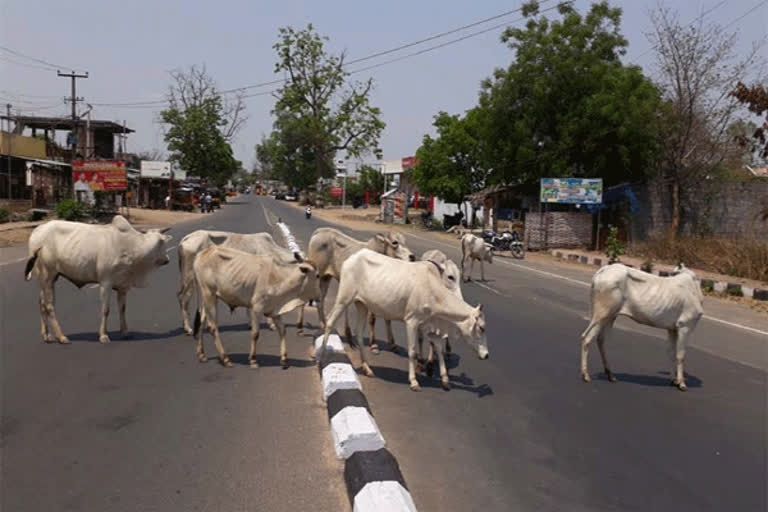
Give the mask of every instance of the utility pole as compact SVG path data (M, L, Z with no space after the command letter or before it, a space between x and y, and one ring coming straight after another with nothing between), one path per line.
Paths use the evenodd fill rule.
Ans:
M71 79L71 97L67 99L71 100L72 110L71 114L72 120L72 126L73 140L71 156L71 162L72 166L76 157L77 143L77 118L76 105L78 101L83 101L83 98L78 98L76 95L76 79L81 78L88 78L88 71L83 74L78 74L74 71L67 73L62 73L61 71L57 71L57 75L60 77L67 77ZM72 169L74 172L74 165ZM73 188L73 195L74 193L74 186Z
M169 211L172 210L172 205L173 201L172 197L173 189L173 183L174 175L173 162L169 162L170 172L169 178L168 195L169 200L167 207Z
M9 203L12 198L11 187L12 189L11 154L11 143L13 135L11 131L11 109L12 105L8 102L6 105L7 118L7 122L8 132L7 131L8 141L7 147L8 153L7 157L8 175L8 197Z

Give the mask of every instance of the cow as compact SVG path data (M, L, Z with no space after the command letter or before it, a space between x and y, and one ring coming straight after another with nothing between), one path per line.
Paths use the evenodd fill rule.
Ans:
M460 287L460 271L457 265L451 260L440 250L434 249L422 253L421 261L430 261L437 264L439 269L441 266L443 270L441 276L445 286L463 300L463 298ZM370 339L370 348L375 353L377 346L375 340L374 325L372 322L369 327ZM422 354L423 328L419 328L419 361L423 360ZM445 352L450 354L451 350L447 335L442 335L445 345ZM429 361L432 361L432 357L433 351L431 346L430 351ZM396 346L392 345L391 350L395 350ZM376 318L371 315L368 319ZM433 333L433 331L428 332Z
M683 371L686 343L703 314L703 296L694 273L682 264L677 266L670 277L660 277L619 264L612 264L598 270L593 277L591 285L591 320L586 330L582 333L581 370L582 379L588 383L591 379L587 370L588 346L596 338L606 376L612 382L617 381L607 362L605 351L605 341L618 315L627 316L644 325L666 329L668 333L670 359L673 364L671 385L675 385L682 391L687 390Z
M178 248L178 259L181 285L177 296L182 315L183 328L187 335L192 335L192 329L188 312L189 302L195 288L193 265L197 254L211 245L219 245L236 249L255 254L266 254L285 262L303 261L303 256L299 251L286 249L277 244L269 233L242 234L220 231L197 230L185 236L181 241Z
M321 276L320 289L320 298L318 302L318 313L322 326L325 326L324 302L332 278L340 279L341 267L348 257L365 248L398 259L410 261L415 261L415 255L406 247L405 238L402 233L390 232L386 234L377 234L366 242L359 241L333 228L319 228L313 233L308 246L308 258L317 264ZM390 343L395 344L390 322L386 322L388 339ZM345 334L348 338L351 335L346 315L345 316ZM303 307L300 312L298 327L303 326ZM375 326L375 318L368 321Z
M221 300L231 308L247 307L251 314L251 345L249 357L250 367L257 368L256 346L259 336L259 316L263 315L272 319L281 338L280 354L282 367L288 368L285 331L279 316L294 310L309 300L317 298L319 293L318 284L319 275L315 266L311 261L299 262L289 262L263 254L257 255L231 248L212 245L197 255L193 264L195 279L199 288L201 300L195 319L193 333L197 342L197 355L200 362L208 361L203 348L201 326L207 326L214 339L221 364L230 369L232 364L222 345L217 324L217 299Z
M138 231L122 216L116 215L110 224L96 225L58 220L54 220L38 226L31 234L28 245L29 258L25 270L25 278L28 282L34 274L40 284L39 304L41 317L41 334L45 342L52 342L49 325L59 343L65 344L70 342L63 333L55 313L55 283L59 276L66 278L79 288L91 283L96 283L100 286L101 314L99 333L99 341L106 344L110 341L107 331L107 320L110 310L110 295L113 289L117 292L121 333L127 333L127 325L125 317L127 291L133 287L144 287L146 278L150 271L169 262L166 245L173 237L164 233L171 228Z
M480 359L488 359L488 352L485 329L485 318L481 305L473 308L446 288L440 276L444 271L439 264L430 261L413 263L394 259L364 248L352 255L342 264L340 284L334 307L326 324L320 354L322 358L331 329L347 307L354 303L358 312L356 331L361 332L366 315L370 312L387 320L405 321L407 331L409 363L409 383L412 390L417 391L421 388L415 375L416 345L419 326L428 325L443 332L457 334L474 346ZM440 366L442 386L448 390L450 386L441 346L438 342L438 355ZM369 377L373 376L364 347L357 340L357 336L352 336L360 351L363 372Z
M462 258L461 267L462 276L465 276L465 281L470 281L474 262L476 260L480 261L481 276L481 280L485 282L484 271L484 262L486 261L492 265L493 253L493 247L485 242L480 238L471 234L466 234L461 237ZM470 265L469 274L465 274L465 266L469 259Z

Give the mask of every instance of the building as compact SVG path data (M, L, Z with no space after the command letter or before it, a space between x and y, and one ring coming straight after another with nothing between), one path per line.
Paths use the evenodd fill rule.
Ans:
M59 200L72 197L72 172L71 163L73 159L122 160L130 156L125 151L125 136L135 131L115 122L103 120L80 120L75 124L71 118L30 116L0 116L9 125L9 129L0 133L0 176L6 179L0 179L0 207L6 207L14 211L25 211L33 207L52 208ZM63 132L67 133L64 137L56 137ZM128 172L130 180L132 173Z

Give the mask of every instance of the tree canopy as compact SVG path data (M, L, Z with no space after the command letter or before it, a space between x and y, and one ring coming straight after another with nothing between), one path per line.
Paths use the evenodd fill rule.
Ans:
M620 32L621 9L609 7L607 2L595 3L584 17L569 4L559 4L558 9L561 19L552 21L543 16L538 18L538 4L534 2L524 5L523 13L528 19L525 28L508 28L501 39L515 52L516 57L507 69L498 69L482 85L479 108L485 111L483 138L487 145L484 160L494 163L489 178L494 183L534 182L543 177L603 177L608 184L629 179L642 177L657 148L656 114L660 101L658 91L637 66L625 66L619 58L625 53L627 42Z
M174 74L174 82L169 91L169 107L161 112L161 121L169 125L165 137L171 160L177 162L181 168L221 186L240 168L240 162L235 159L229 142L242 124L242 104L238 102L235 106L227 103L218 92L212 80L205 71L193 67L188 73L179 72Z
M274 177L298 188L305 188L315 183L318 178L334 176L334 160L338 152L344 152L347 157L357 157L369 152L380 154L378 140L385 125L380 118L380 110L369 103L373 84L371 79L364 82L351 81L344 67L345 54L333 55L325 49L327 39L318 35L310 23L303 31L288 27L279 29L279 38L274 47L278 57L274 72L287 75L288 81L276 94L277 99L273 112L275 119L272 133L258 145L257 152L260 162L269 164Z

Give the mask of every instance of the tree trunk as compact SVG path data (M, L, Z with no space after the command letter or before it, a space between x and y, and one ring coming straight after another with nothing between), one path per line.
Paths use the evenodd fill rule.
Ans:
M680 225L680 186L678 181L674 180L672 184L672 215L670 231L671 235L675 238L678 234Z

